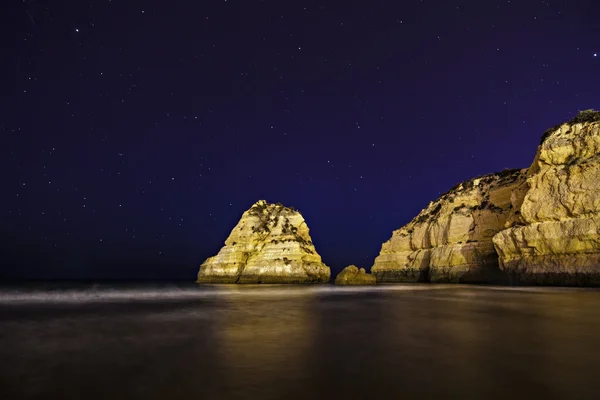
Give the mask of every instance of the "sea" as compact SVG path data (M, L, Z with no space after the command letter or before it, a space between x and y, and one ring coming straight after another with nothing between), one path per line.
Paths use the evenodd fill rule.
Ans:
M40 284L0 286L0 399L414 399L600 399L600 291L595 289L508 287L421 284L354 287L287 285L202 285L174 283L113 284Z

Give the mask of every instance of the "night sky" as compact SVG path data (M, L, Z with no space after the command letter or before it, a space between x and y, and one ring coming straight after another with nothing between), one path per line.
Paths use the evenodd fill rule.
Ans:
M530 165L543 130L575 115L578 110L599 107L600 69L600 1L458 1L434 0L386 1L272 1L248 0L194 1L23 1L7 0L1 5L0 120L0 279L194 279L200 262L217 252L243 212L260 198L298 208L307 221L317 250L334 273L350 263L369 268L384 241L436 197L460 181L486 173Z

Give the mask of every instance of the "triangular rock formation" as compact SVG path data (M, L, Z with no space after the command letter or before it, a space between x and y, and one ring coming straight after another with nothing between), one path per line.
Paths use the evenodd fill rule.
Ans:
M197 283L327 283L330 277L330 269L323 263L310 238L308 226L300 213L292 208L286 207L279 203L273 205L261 199L242 215L240 220L227 239L224 246L216 256L208 258L200 267Z

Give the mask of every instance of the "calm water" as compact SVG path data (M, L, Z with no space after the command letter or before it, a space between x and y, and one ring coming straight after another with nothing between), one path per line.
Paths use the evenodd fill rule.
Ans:
M81 399L231 399L256 399L451 398L600 398L600 292L596 290L506 288L424 285L348 289L329 286L234 286L204 287L168 285L135 287L109 286L25 288L0 288L0 398Z

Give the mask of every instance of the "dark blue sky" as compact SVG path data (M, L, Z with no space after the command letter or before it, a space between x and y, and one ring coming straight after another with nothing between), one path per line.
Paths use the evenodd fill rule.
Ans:
M260 198L296 207L305 216L318 252L335 273L349 263L370 267L383 242L441 193L458 182L477 175L531 164L542 131L583 109L599 108L600 70L600 4L596 1L277 1L240 0L202 1L8 1L2 4L0 112L0 278L177 278L194 280L199 263L217 252L244 210Z

